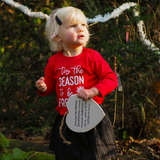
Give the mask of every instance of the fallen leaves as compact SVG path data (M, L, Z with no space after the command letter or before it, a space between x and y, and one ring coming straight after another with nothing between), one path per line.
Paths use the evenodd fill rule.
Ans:
M121 156L124 155L129 155L134 156L132 155L136 156L134 155L140 156L145 158L149 158L149 160L153 159L156 160L160 159L160 139L152 138L154 139L149 140L143 139L145 140L134 140L133 137L129 137L129 140L117 141L117 145L118 151Z
M118 152L119 153L118 158L121 160L141 160L139 159L148 160L156 160L160 159L160 139L156 138L155 138L148 140L147 139L139 140L135 139L131 136L123 140L116 141ZM48 129L47 128L39 133L32 134L34 135L32 136L25 133L27 132L23 129L19 129L21 128L14 130L13 130L7 135L5 135L7 138L12 139L15 141L17 140L21 145L18 145L26 149L26 147L23 146L29 146L31 147L29 148L34 148L35 153L36 151L47 150L49 142L50 130ZM159 119L155 119L156 122L154 122L159 124ZM30 149L27 147L27 151L28 150ZM13 146L12 146L10 147L15 147ZM46 147L45 149L43 148ZM37 146L38 144L38 148Z

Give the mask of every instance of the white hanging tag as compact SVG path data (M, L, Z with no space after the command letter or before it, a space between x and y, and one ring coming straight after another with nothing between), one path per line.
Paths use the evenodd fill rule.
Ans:
M69 112L66 117L66 123L67 125L72 131L77 132L86 132L92 129L93 128L104 118L105 114L101 107L92 99L87 100L89 101L85 101L82 99L77 97L76 93L75 95L70 96L66 104Z

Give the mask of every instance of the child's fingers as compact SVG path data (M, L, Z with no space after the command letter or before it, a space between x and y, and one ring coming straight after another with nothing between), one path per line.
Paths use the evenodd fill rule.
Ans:
M42 83L38 83L37 86L37 87L41 89L46 88L46 85L43 81Z
M47 89L47 87L45 83L43 83L37 86L38 90L42 91L40 92L45 92Z
M44 83L44 77L41 77L40 79L36 81L36 85L38 85L42 83Z
M45 80L44 77L41 77L38 81L38 83L44 83Z
M44 81L44 77L41 77L40 79L36 81L36 87L40 90L47 87L46 86L46 85Z
M43 93L45 93L47 89L47 84L46 86L44 77L41 77L40 79L36 81L36 86L39 91Z
M40 90L42 93L46 91L47 89L45 88L47 87L43 88Z
M45 78L44 80L44 77L40 77L42 78L38 79L44 82Z
M77 94L78 97L83 99L84 100L88 100L90 96L88 92L89 91L85 89L81 89L83 90L80 90Z

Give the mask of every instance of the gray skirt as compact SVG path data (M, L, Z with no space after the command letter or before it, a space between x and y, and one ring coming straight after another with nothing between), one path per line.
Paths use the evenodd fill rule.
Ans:
M53 151L57 158L57 159L62 160L107 160L111 158L116 156L117 152L117 151L114 132L109 116L105 108L102 107L106 115L100 123L90 131L83 133L78 133L74 132L69 129L64 120L64 124L62 130L62 134L66 140L71 142L71 144L69 145L64 143L62 137L61 139L59 130L63 116L61 116L58 114L54 122L51 133L50 140L49 148Z

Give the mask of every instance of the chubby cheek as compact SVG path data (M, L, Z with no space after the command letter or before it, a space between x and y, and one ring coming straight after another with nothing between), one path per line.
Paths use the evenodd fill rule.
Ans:
M89 32L87 31L85 32L86 40L87 42L89 39Z
M66 37L67 42L68 41L70 41L74 40L75 37L73 33L68 33Z

